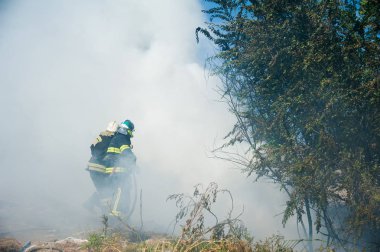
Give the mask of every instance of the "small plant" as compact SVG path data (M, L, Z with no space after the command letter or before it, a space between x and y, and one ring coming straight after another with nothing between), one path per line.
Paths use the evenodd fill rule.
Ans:
M183 222L181 235L172 251L179 251L185 250L194 251L249 251L252 238L249 234L243 223L239 218L242 213L234 217L232 216L234 207L233 202L233 198L229 190L223 189L219 189L217 183L211 183L203 192L200 184L196 185L192 196L181 194L174 194L169 196L167 200L175 200L176 205L179 209L175 219L176 223ZM231 207L227 213L227 217L221 222L214 212L212 208L217 199L220 194L227 194L230 199ZM214 219L214 225L210 226L206 226L206 217L210 217Z
M91 233L88 238L88 243L85 244L84 247L85 248L89 250L89 251L93 251L97 252L101 251L102 248L104 243L104 236L101 235L96 233Z
M109 217L107 215L103 214L102 217L103 230L103 234L106 238L107 234L109 225Z
M102 230L102 234L97 233L93 233L89 234L88 241L84 246L84 248L89 249L87 250L97 252L104 251L119 251L122 246L121 243L121 236L117 234L113 234L109 235L109 218L107 215L103 214L101 220L102 218L102 223L103 225Z
M106 237L102 235L95 233L93 233L89 235L88 241L83 247L88 250L92 252L115 251L123 251L123 250L126 246L126 242L122 239L120 235L116 234Z

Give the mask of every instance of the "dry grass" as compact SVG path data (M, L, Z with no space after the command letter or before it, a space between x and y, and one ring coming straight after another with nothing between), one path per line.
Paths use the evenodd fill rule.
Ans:
M151 239L138 243L133 243L122 239L121 236L113 236L106 238L97 237L99 243L91 241L91 236L86 247L88 251L99 252L112 252L110 251L127 252L137 251L146 252L222 252L270 252L274 251L289 252L294 251L292 247L279 236L274 236L263 241L259 241L254 243L251 243L245 240L228 239L214 240L198 240L192 241L180 239L175 240L167 239Z
M217 183L211 183L205 189L200 185L195 185L193 195L179 194L169 195L168 199L174 201L179 210L175 219L175 223L181 225L181 233L178 237L174 239L162 237L158 238L152 238L131 227L121 219L119 221L125 225L124 239L121 235L113 234L109 234L108 225L108 218L104 217L103 222L103 235L91 234L85 247L90 251L98 252L109 251L133 251L156 252L199 252L212 251L219 252L229 251L233 252L276 251L288 252L294 249L279 236L274 236L268 239L254 243L252 238L243 223L239 218L242 212L233 218L234 203L231 193L225 189L219 189ZM213 206L217 199L221 195L227 196L230 201L230 209L226 209L226 218L221 220L217 217L213 211ZM211 218L214 223L210 226L206 226L206 218ZM137 243L127 241L137 241L129 238L133 237L129 233L134 234L133 236L141 238Z
M169 196L168 199L174 201L179 210L175 218L175 228L177 225L181 227L180 235L175 238L164 236L158 236L154 234L147 234L130 226L123 219L119 218L119 222L124 226L124 231L119 230L115 232L115 229L109 229L108 221L108 217L103 217L103 234L91 234L85 247L91 252L120 251L165 252L225 252L229 251L234 252L292 252L303 241L286 241L282 236L274 235L262 241L254 241L244 224L239 218L243 212L237 214L233 214L234 210L233 198L230 192L225 189L219 189L217 183L211 183L205 189L200 185L194 186L194 191L191 195L183 194L174 194ZM223 202L230 202L230 208L226 208L225 219L219 219L213 211L213 206L219 197L224 195ZM319 251L330 251L325 249Z

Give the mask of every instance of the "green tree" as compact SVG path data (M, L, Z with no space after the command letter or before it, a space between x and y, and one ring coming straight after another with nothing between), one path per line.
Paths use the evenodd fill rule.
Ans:
M206 28L197 28L196 35L202 33L214 42L218 49L217 54L210 59L212 69L222 80L221 92L237 119L237 123L228 135L222 150L239 143L248 148L247 154L232 160L241 164L248 175L256 174L257 178L266 177L279 184L289 197L283 218L283 225L294 213L310 241L315 230L326 235L329 242L344 242L351 238L359 239L370 234L369 240L379 243L380 223L380 56L380 5L379 1L309 0L206 0L213 7L204 11L210 18ZM302 220L305 214L308 224L306 229ZM337 210L342 213L336 218ZM364 230L372 230L367 235ZM343 223L339 226L337 219Z

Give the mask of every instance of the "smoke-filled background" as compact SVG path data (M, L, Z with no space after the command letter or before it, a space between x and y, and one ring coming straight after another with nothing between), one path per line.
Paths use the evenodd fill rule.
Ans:
M247 178L227 162L211 158L211 150L223 142L223 138L232 127L234 119L216 91L219 80L210 77L204 66L205 58L215 53L207 40L196 43L194 31L206 21L201 11L203 3L192 0L184 1L95 0L81 1L68 0L8 1L2 0L0 4L0 109L1 113L0 136L0 235L26 239L36 230L54 230L58 235L85 231L101 224L100 218L92 218L81 205L95 191L89 175L85 170L90 154L89 146L100 131L104 130L109 121L131 119L136 125L135 136L132 140L140 169L138 176L139 186L142 190L144 229L166 231L174 219L176 211L174 202L165 202L169 194L182 192L191 193L195 184L216 181L220 187L229 189L234 197L235 213L240 213L244 207L242 218L254 236L260 238L279 233L291 238L296 238L294 224L290 222L287 229L282 228L280 212L284 207L285 197L270 183L253 183L253 178Z

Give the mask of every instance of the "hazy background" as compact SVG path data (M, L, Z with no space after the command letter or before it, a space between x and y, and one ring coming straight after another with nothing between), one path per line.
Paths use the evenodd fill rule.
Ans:
M48 230L59 234L70 227L69 232L82 232L101 225L99 217L90 216L81 205L95 190L85 168L90 155L89 146L100 131L104 130L109 121L131 119L136 125L135 136L132 140L140 171L138 175L139 187L143 192L143 209L144 227L148 230L166 230L176 214L175 202L165 202L169 194L182 192L191 193L195 184L215 181L223 188L230 189L234 197L236 214L244 207L243 219L254 236L261 238L278 232L290 238L296 238L295 228L291 221L287 230L282 228L280 215L285 199L271 184L264 183L254 184L252 178L246 178L229 163L210 158L212 149L223 142L223 138L235 122L224 103L218 102L219 96L216 91L218 80L210 77L204 67L204 59L214 53L210 42L202 39L200 44L196 44L194 30L206 21L201 12L202 3L194 0L171 1L109 0L42 0L30 1L0 0L0 128L0 235L13 235L23 239L34 230Z

